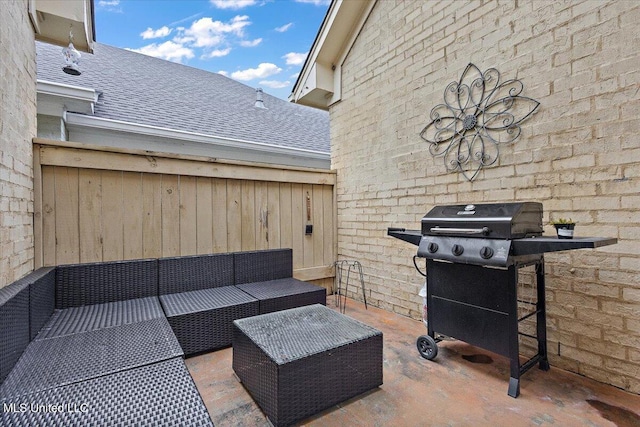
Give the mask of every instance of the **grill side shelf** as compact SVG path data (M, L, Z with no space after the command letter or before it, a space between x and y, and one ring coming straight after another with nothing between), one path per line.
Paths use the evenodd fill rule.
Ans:
M418 246L422 237L421 230L407 230L403 228L393 228L389 227L387 231L387 235L391 236Z
M618 238L596 237L582 237L570 239L560 239L556 237L531 237L533 238L514 239L512 242L512 250L514 256L528 255L560 251L589 248L596 248L616 244Z

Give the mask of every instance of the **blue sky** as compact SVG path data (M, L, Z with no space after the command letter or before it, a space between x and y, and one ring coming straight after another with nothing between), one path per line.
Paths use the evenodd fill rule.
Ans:
M159 0L154 1L132 0L95 0L96 40L101 43L128 49L202 69L220 73L253 87L261 87L265 92L286 100L295 82L328 8L330 0L186 0L179 1Z

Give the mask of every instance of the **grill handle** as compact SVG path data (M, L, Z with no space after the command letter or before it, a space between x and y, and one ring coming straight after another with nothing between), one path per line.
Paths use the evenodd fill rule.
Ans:
M434 227L430 229L430 233L437 234L454 234L475 235L479 234L480 235L488 235L491 231L488 227L476 228L458 228L438 227Z

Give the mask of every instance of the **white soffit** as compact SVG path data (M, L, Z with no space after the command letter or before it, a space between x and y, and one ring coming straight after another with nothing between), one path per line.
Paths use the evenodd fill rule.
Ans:
M69 32L73 32L73 44L77 50L92 53L95 39L95 26L92 0L29 0L29 15L35 31L36 39L47 43L65 46L69 45Z
M290 101L301 104L325 110L331 105L341 99L341 67L374 5L377 0L334 0L331 4L298 79L289 98Z

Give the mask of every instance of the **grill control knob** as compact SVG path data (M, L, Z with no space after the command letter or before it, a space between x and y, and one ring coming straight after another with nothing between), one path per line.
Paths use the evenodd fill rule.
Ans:
M428 245L427 249L429 253L433 253L437 252L439 248L438 244L434 242L430 242Z
M493 256L494 252L492 248L485 246L486 247L482 247L480 251L480 256L484 259L489 259Z
M458 244L454 244L452 248L452 252L455 256L459 256L463 254L464 250L463 246L462 246Z

